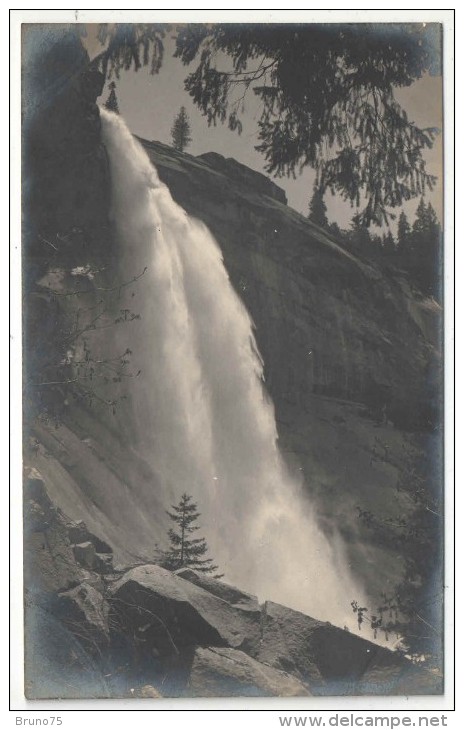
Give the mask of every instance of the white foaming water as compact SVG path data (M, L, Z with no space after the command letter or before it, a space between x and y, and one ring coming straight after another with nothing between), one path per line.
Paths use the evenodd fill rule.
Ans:
M277 433L273 407L263 388L263 367L254 338L252 320L229 281L219 247L205 225L191 217L174 202L167 187L161 183L143 148L135 141L122 119L101 109L104 142L109 155L112 184L112 216L121 251L123 271L132 275L148 267L138 287L136 310L142 317L127 328L128 343L141 376L131 382L130 395L135 420L134 448L159 472L166 508L184 492L193 495L202 514L201 522L212 556L227 580L243 589L336 624L354 626L350 600L364 600L364 590L352 579L339 542L331 545L318 526L313 510L295 480L288 474L277 447Z

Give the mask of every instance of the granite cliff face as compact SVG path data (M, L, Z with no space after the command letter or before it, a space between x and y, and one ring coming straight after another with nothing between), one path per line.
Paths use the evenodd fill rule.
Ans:
M219 241L232 282L254 317L258 340L266 365L268 387L276 400L298 401L307 410L313 394L364 403L396 426L408 430L427 430L434 426L433 379L439 362L440 326L440 308L433 302L415 295L397 272L380 270L374 265L352 255L323 230L286 206L285 193L268 178L220 155L211 153L195 158L160 144L141 141L176 200L192 215L204 221Z
M214 152L195 158L155 142L141 141L176 201L208 226L219 243L230 279L254 319L257 341L265 363L266 384L275 405L280 447L292 470L304 476L305 486L317 508L320 522L329 536L341 535L353 569L373 597L394 587L401 575L404 556L398 546L383 543L358 518L358 509L392 518L412 508L395 487L416 467L439 489L441 456L440 404L441 310L434 301L421 298L398 272L381 269L347 252L341 244L286 205L284 192L266 177ZM91 683L97 678L99 696L109 696L94 658L89 659L88 646L109 647L129 662L136 635L145 633L132 616L113 616L115 597L125 601L141 585L143 594L161 590L165 602L169 587L190 578L163 576L155 566L147 567L150 586L131 571L136 563L147 563L154 542L163 542L166 526L163 501L148 513L143 501L156 490L158 475L134 453L125 433L99 407L64 401L57 423L35 419L33 411L26 410L25 465L39 472L26 480L26 537L27 541L26 578L32 608L27 629L33 638L58 623ZM25 216L26 376L29 381L49 357L62 357L53 334L77 312L73 303L56 297L60 270L89 265L109 269L115 253L109 218L109 170L101 136L97 100L102 80L88 70L86 54L68 38L63 41L63 53L55 43L45 63L50 84L42 90L40 68L27 85L44 104L37 106L29 98L25 124ZM170 693L221 694L226 686L239 693L256 681L258 661L270 668L261 688L263 694L273 694L278 684L286 683L287 694L324 693L324 678L344 682L342 691L380 691L382 661L373 667L372 682L362 660L355 675L340 675L323 661L306 666L305 648L295 646L290 658L277 660L272 648L285 636L286 652L303 622L311 650L330 644L320 623L269 603L266 626L274 638L263 645L263 609L252 604L246 623L260 617L260 649L253 637L248 642L218 635L216 625L203 636L203 619L194 619L201 636L187 639L188 673L182 663L182 687ZM64 614L87 626L86 645L61 621ZM149 646L163 657L160 671L176 658L153 637ZM146 679L147 652L133 652L144 668L139 677ZM41 662L40 646L33 664L32 676ZM113 630L124 619L129 631ZM201 606L213 601L201 595ZM233 599L218 598L230 606Z
M411 507L396 494L396 485L412 464L422 463L422 470L439 483L441 445L439 424L440 416L441 309L437 303L414 292L399 271L384 270L351 254L323 230L286 206L284 193L270 180L214 153L194 158L158 143L143 141L144 146L175 199L191 214L206 223L219 242L232 283L251 313L256 327L256 338L265 363L266 385L275 405L281 449L296 471L302 472L329 534L334 526L343 533L355 568L374 592L394 584L401 570L401 560L387 548L380 557L375 539L356 518L358 507L392 517Z

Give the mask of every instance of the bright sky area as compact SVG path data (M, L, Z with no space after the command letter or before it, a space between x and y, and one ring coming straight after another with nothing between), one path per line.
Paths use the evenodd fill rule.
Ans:
M171 129L174 118L182 105L186 107L190 119L192 142L186 152L196 155L211 151L233 158L250 167L264 173L264 158L254 148L257 143L257 121L259 117L259 102L250 88L245 100L245 110L242 116L243 130L241 136L221 124L216 127L208 127L207 123L184 89L184 79L194 66L183 66L179 59L173 57L174 46L173 31L166 37L164 63L158 75L151 75L147 67L137 71L121 72L120 79L116 79L120 111L132 132L146 139L172 144ZM442 77L432 77L427 75L408 88L398 89L396 95L398 100L408 112L410 119L422 127L436 127L442 130ZM286 190L289 205L301 213L307 215L315 174L310 168L306 168L296 179L288 178L273 179L277 184ZM442 219L442 136L438 135L432 150L424 152L428 171L439 177L435 188L425 199L430 200L438 215ZM329 221L335 221L343 228L349 228L351 219L356 211L339 198L328 193L325 198L328 210ZM94 37L95 27L89 29L88 46L91 56L101 50ZM419 199L415 199L404 205L409 220L413 220ZM106 87L99 102L104 103L109 94ZM392 229L396 232L396 223L392 222Z

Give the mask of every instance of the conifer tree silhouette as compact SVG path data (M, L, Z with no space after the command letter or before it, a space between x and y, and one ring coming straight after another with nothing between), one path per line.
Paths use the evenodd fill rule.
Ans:
M195 538L190 536L198 530L199 526L194 524L200 516L197 506L192 497L184 493L177 505L172 505L172 511L167 511L168 516L176 524L176 528L169 529L168 534L171 546L164 556L164 563L169 569L174 570L184 567L188 567L203 573L215 573L218 567L211 558L205 557L208 551L208 546L205 537ZM218 578L222 577L220 574L212 576Z

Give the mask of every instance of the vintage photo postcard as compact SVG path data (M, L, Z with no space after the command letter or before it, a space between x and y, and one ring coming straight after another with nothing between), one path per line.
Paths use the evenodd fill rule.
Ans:
M42 22L24 22L21 27L23 391L24 691L27 699L400 696L442 696L444 689L444 408L443 27L438 21L392 22L344 22L239 22L161 22L153 10L150 22L140 22L127 11L123 22L49 22L45 10Z

